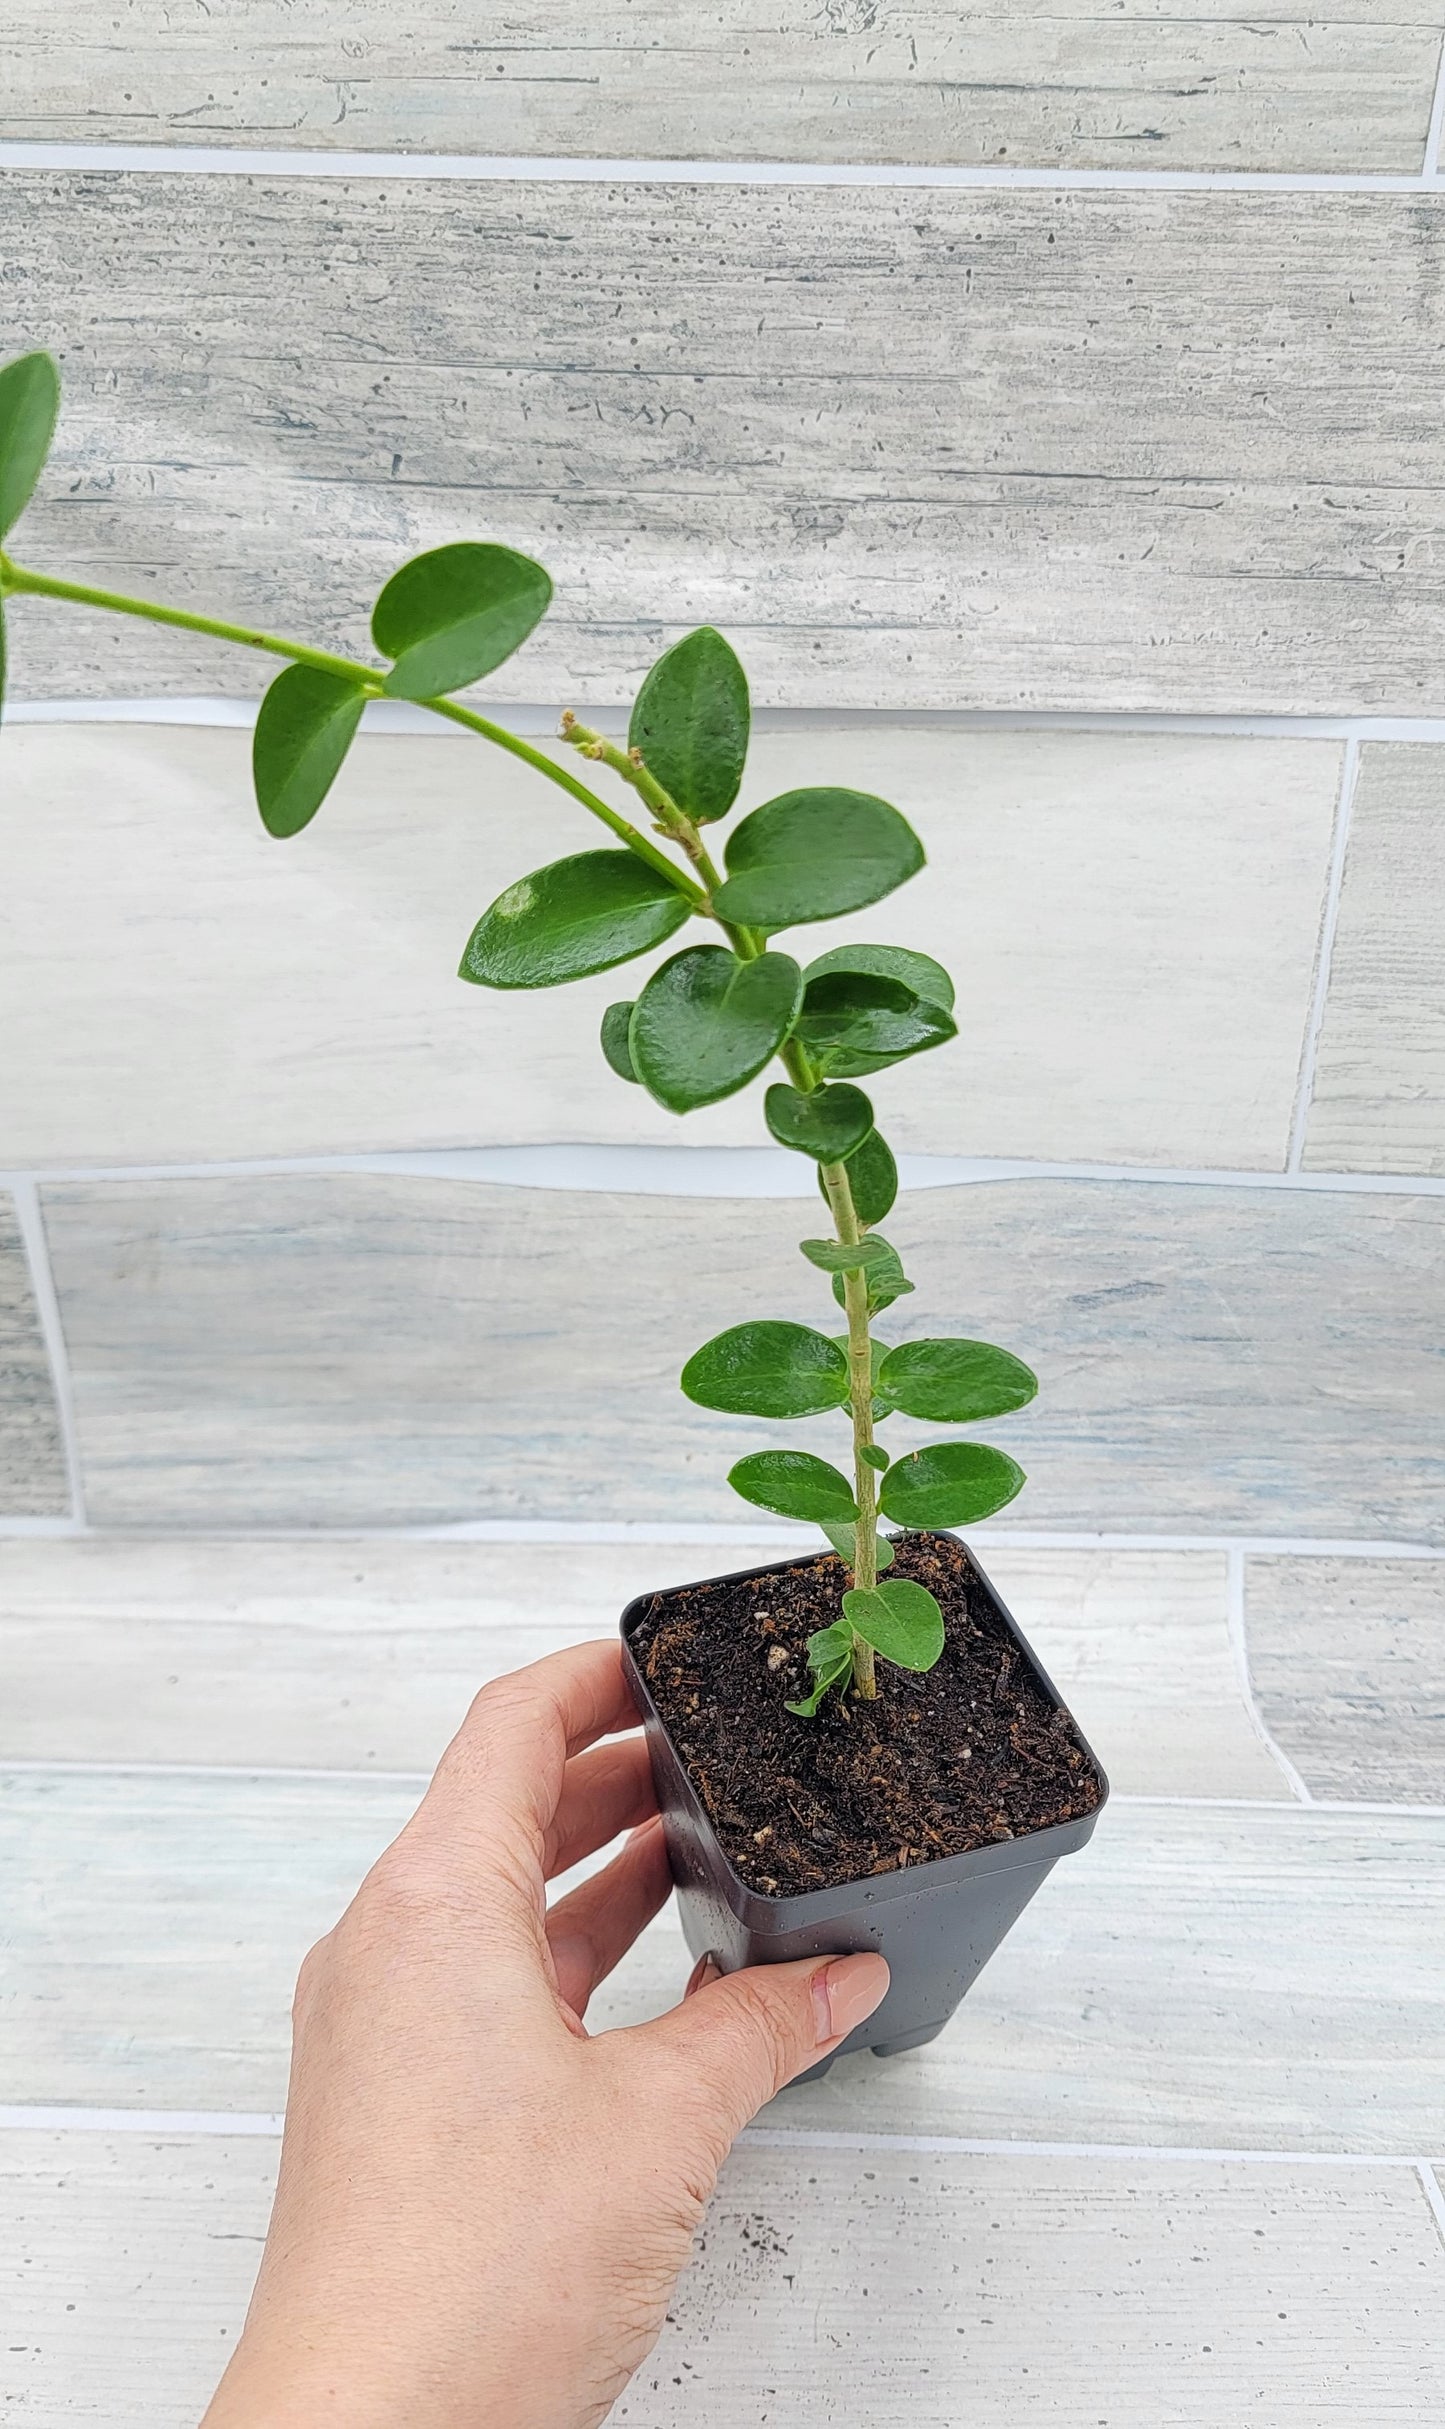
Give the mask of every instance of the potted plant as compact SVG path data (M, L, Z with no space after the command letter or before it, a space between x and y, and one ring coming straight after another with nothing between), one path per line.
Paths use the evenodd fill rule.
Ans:
M730 1469L730 1484L750 1505L821 1528L827 1551L638 1598L621 1620L625 1660L645 1721L687 1937L724 1966L873 1947L890 1960L891 1989L853 2039L887 2055L933 2037L1058 1856L1086 1842L1108 1790L1098 1762L977 1563L950 1529L984 1520L1015 1498L1025 1478L996 1445L950 1436L894 1458L877 1433L896 1414L951 1428L1006 1418L1035 1396L1035 1376L1007 1350L959 1337L880 1341L874 1323L914 1288L882 1228L897 1195L897 1170L862 1082L956 1036L951 979L928 955L891 945L843 945L802 963L777 938L874 904L918 872L925 856L900 812L881 798L834 784L793 790L752 809L730 828L720 871L706 835L738 802L749 739L748 682L727 640L705 627L667 649L641 685L624 748L566 713L560 735L583 763L620 781L646 821L638 825L576 771L452 696L510 658L546 613L552 586L541 566L504 546L461 542L412 559L381 590L371 622L377 667L215 619L59 579L0 556L0 601L38 595L212 635L284 660L257 713L252 766L260 815L272 836L296 836L321 808L371 699L412 700L525 760L607 827L611 842L521 876L481 915L462 951L461 977L485 989L540 989L620 966L706 924L603 1017L599 1049L616 1075L680 1116L733 1094L778 1063L762 1104L770 1136L814 1167L828 1227L799 1245L842 1314L840 1331L752 1315L700 1346L681 1372L682 1391L705 1407L788 1423L842 1411L852 1427L850 1472L792 1446L750 1452ZM0 371L0 544L32 495L53 437L60 383L50 357L32 353Z

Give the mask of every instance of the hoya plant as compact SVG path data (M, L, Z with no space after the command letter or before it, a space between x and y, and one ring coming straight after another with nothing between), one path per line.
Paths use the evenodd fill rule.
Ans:
M793 789L753 807L729 827L719 869L707 833L733 813L743 785L750 723L747 677L728 641L709 627L689 633L655 663L635 700L625 749L567 712L560 739L641 806L639 825L576 771L454 696L508 661L546 615L553 587L541 565L503 545L461 541L405 563L382 588L371 615L374 666L211 617L44 574L0 552L0 688L4 688L4 604L33 595L211 636L286 662L259 705L252 758L257 807L272 837L296 837L321 810L371 700L413 701L527 763L591 813L612 840L521 876L482 913L464 947L459 975L479 987L521 991L566 984L650 954L697 920L704 928L603 1016L599 1049L617 1077L681 1116L737 1093L777 1061L762 1107L772 1139L813 1164L831 1231L800 1242L846 1319L838 1333L758 1314L704 1343L682 1369L683 1392L706 1408L785 1422L845 1410L852 1422L852 1474L805 1449L766 1448L739 1459L728 1479L742 1499L779 1516L818 1524L852 1575L835 1620L808 1640L810 1692L790 1709L810 1718L829 1694L876 1696L878 1661L923 1673L941 1658L945 1629L937 1599L919 1583L885 1574L894 1558L879 1517L906 1529L976 1524L1013 1499L1025 1479L1017 1463L991 1444L948 1438L892 1459L877 1430L895 1415L956 1427L998 1418L1025 1406L1037 1388L1030 1369L1005 1350L961 1337L884 1342L874 1322L914 1287L884 1231L899 1177L863 1082L956 1037L953 984L939 962L920 952L883 944L843 944L805 961L775 940L876 904L923 868L921 843L895 806L872 794L832 784ZM0 370L0 545L30 500L51 447L61 393L54 360L34 352Z

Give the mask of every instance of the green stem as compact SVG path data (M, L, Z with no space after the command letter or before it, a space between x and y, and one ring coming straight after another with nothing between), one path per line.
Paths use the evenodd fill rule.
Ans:
M660 832L678 842L696 868L709 898L724 881L704 844L697 823L686 814L652 774L639 751L624 750L599 731L583 725L570 710L562 713L561 736L587 758L606 764L637 792L652 812ZM763 934L719 920L737 956L744 961L755 959L767 948Z
M871 1590L877 1583L877 1474L862 1454L874 1442L872 1356L866 1273L857 1270L844 1276L854 1453L855 1491L859 1514L855 1530L854 1586ZM862 1235L845 1163L833 1163L821 1167L838 1238L844 1245L855 1246ZM874 1648L856 1633L853 1639L853 1685L860 1698L871 1699L877 1695Z
M43 575L0 556L0 594L34 595L84 605L199 634L317 668L355 684L373 698L384 697L384 671L262 631L94 587ZM564 767L508 729L450 699L436 697L415 704L482 737L536 770L575 799L700 910L705 901L704 890L628 821Z

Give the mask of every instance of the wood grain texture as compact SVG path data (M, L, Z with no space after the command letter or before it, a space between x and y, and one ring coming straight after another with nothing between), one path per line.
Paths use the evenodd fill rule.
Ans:
M1318 1797L1445 1804L1445 1564L1399 1560L1252 1560L1246 1567L1247 1622L1250 1662L1256 1697L1267 1725Z
M1305 1148L1306 1167L1445 1174L1445 891L1445 748L1419 745L1375 745L1362 753Z
M1057 1867L938 2042L902 2061L848 2060L822 2082L780 2095L772 2122L828 2129L1224 2148L1408 2153L1440 2146L1445 2126L1445 1822L1311 1813L1307 1808L1118 1806L1107 1812L1089 1849ZM13 2102L269 2112L284 2103L291 1989L304 1949L335 1920L368 1865L416 1800L397 1786L349 1779L12 1772L0 1804L8 1962L0 2029L0 2072ZM593 2003L598 2028L656 2016L679 1997L691 1963L671 1912L650 1930Z
M779 2419L815 2428L946 2429L1077 2423L1081 2370L1087 2365L1090 2413L1123 2429L1213 2429L1257 2414L1275 2429L1391 2429L1424 2416L1445 2363L1441 2295L1445 2261L1417 2183L1406 2171L1277 2168L815 2151L793 2154L744 2145L729 2159L661 2343L610 2417L631 2429L681 2429L708 2418L741 2429ZM25 2429L103 2418L109 2429L189 2429L205 2402L243 2314L268 2209L277 2146L257 2139L25 2132L0 2137L0 2200L14 2221L7 2327L22 2350L10 2368Z
M400 558L431 543L481 533L541 554L559 581L555 614L499 679L506 697L626 699L658 642L707 619L733 632L765 702L814 704L1432 711L1440 707L1445 585L1437 400L1445 348L1445 196L971 192L316 181L9 172L1 195L9 343L56 345L71 385L62 443L22 537L29 560L360 647L370 599ZM35 605L14 623L21 696L247 690L255 674L223 647Z
M69 1489L52 1380L13 1199L0 1192L0 1516L64 1516L69 1510Z
M97 1523L155 1528L429 1523L482 1516L737 1520L725 1470L744 1451L779 1439L776 1426L696 1410L675 1388L682 1363L702 1340L749 1315L828 1321L832 1300L796 1250L802 1210L788 1201L675 1200L648 1199L365 1175L55 1185L43 1194L72 1363L88 1505ZM1035 1180L913 1192L888 1220L918 1291L889 1315L884 1339L962 1333L1010 1345L1042 1376L1039 1401L1001 1429L1033 1480L1011 1515L1034 1527L1358 1536L1436 1542L1445 1534L1438 1332L1445 1315L1445 1204L1408 1198ZM827 1416L791 1436L826 1455L846 1452L843 1419ZM895 1449L928 1437L897 1419Z
M0 1758L429 1771L480 1683L567 1643L613 1633L627 1600L654 1587L787 1556L777 1538L724 1547L499 1545L425 1542L172 1540L0 1543L0 1672L8 1683L0 1720ZM987 1569L1105 1760L1116 1791L1282 1797L1286 1785L1248 1722L1228 1644L1222 1555L1017 1550L988 1551Z
M681 1125L644 1094L604 1072L596 1037L603 1009L664 956L566 988L517 997L460 985L455 968L474 917L529 866L601 839L587 814L526 768L468 740L364 737L317 825L280 850L253 814L247 736L233 731L81 725L14 728L0 744L0 771L12 816L0 929L0 1029L14 1044L0 1071L0 1133L14 1165L145 1162L544 1141L763 1143L762 1082ZM758 734L744 802L840 775L901 804L925 841L928 877L866 913L788 938L800 959L852 938L909 943L957 973L962 1042L887 1074L873 1093L899 1149L1243 1169L1283 1167L1308 1006L1338 780L1339 744L1215 737L842 727Z
M1086 0L1000 6L996 0L840 0L768 21L744 0L714 0L681 18L661 0L579 11L574 0L532 0L493 26L459 0L354 0L342 38L281 0L247 0L179 12L163 0L131 0L121 20L103 21L74 0L10 0L0 138L556 156L1406 171L1421 161L1441 29L1435 0L1393 0L1385 23L1365 0L1334 0L1306 24L1286 0L1246 13L1235 0L1203 0L1184 20L1137 0L1104 17Z

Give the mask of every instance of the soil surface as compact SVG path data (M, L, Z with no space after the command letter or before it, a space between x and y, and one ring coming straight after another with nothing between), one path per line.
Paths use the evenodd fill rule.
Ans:
M936 1595L945 1619L945 1650L935 1669L920 1676L879 1661L877 1700L829 1694L813 1721L784 1708L807 1692L806 1639L839 1617L849 1571L832 1553L733 1583L692 1585L658 1595L630 1633L634 1654L730 1862L751 1889L785 1897L936 1860L1082 1817L1100 1802L1099 1777L1068 1714L1044 1695L960 1542L946 1535L914 1534L897 1538L889 1576L916 1579Z

